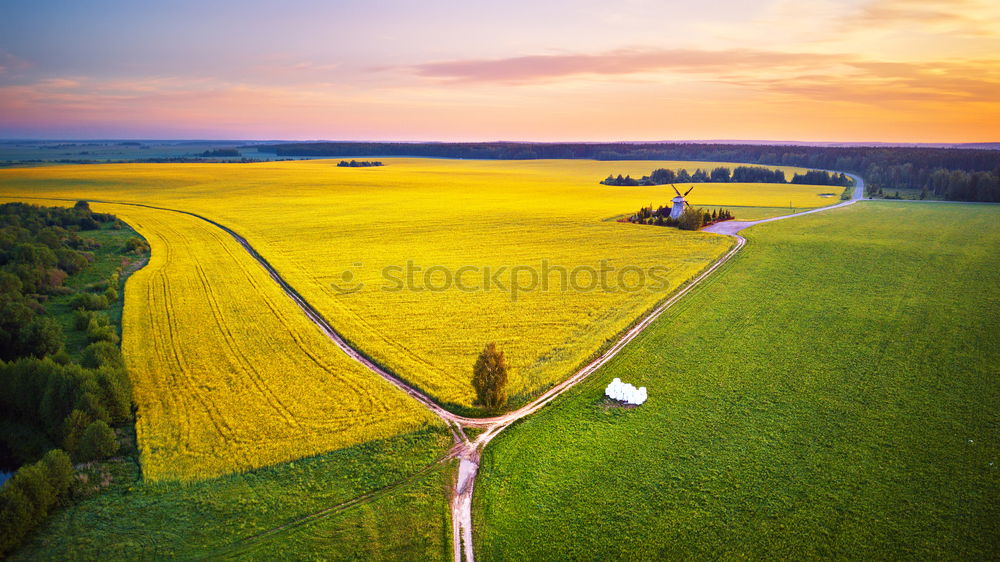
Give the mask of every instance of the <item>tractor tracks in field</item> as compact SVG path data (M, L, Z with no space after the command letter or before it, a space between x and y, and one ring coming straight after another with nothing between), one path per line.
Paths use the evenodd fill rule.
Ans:
M422 467L407 477L382 487L351 498L334 505L295 518L277 526L264 530L198 556L196 560L207 560L221 558L232 558L246 553L256 545L278 536L295 531L316 522L345 512L370 503L389 495L407 485L418 481L431 473L452 457L445 455Z
M88 200L92 202L136 206L185 214L207 222L228 233L266 270L268 274L333 343L351 358L421 403L444 422L452 434L454 445L448 454L430 466L455 458L459 459L459 468L450 503L452 522L452 549L455 562L474 562L472 511L472 500L481 453L491 440L512 424L538 411L587 378L608 362L672 306L725 264L745 246L746 240L738 232L756 225L849 206L864 197L864 181L858 175L848 174L856 182L853 197L838 204L787 215L754 221L728 221L708 226L702 231L734 237L734 244L724 255L682 286L627 330L596 358L580 368L571 376L550 388L528 404L502 415L488 418L469 418L448 411L422 391L379 365L349 342L297 291L275 269L247 240L225 225L201 215L192 212L138 203L102 200ZM331 516L390 493L428 471L428 466L407 479L325 509L234 543L222 551L234 552L246 544L259 542L322 518ZM469 440L462 428L475 428L483 431L474 439ZM76 199L38 197L42 199L72 201Z

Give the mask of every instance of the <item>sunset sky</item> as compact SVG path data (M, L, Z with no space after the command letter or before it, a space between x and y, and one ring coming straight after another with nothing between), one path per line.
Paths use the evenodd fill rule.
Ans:
M0 138L148 138L399 140L658 140L709 139L925 142L1000 141L1000 3L995 0L775 0L771 1L703 0L698 2L509 0L503 2L455 1L184 2L0 0Z

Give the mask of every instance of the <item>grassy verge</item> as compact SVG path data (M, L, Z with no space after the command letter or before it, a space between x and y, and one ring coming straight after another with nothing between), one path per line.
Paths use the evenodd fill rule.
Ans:
M991 206L865 204L753 228L743 252L660 319L604 369L560 401L500 435L484 454L474 501L479 559L815 558L993 558L1000 547L993 527L1000 518L1000 472L997 368L1000 363L1000 271L995 266L1000 239L1000 208ZM648 403L634 410L603 407L602 388L614 377L651 389Z
M14 557L20 559L158 559L293 553L295 558L392 558L397 557L446 558L450 550L448 504L445 482L451 478L448 466L436 463L451 442L446 431L434 429L367 443L328 454L244 473L195 483L143 483L134 462L125 460L106 466L111 485L105 492L54 514L48 524ZM367 493L372 495L339 510L335 507ZM402 485L378 494L381 489L403 481Z

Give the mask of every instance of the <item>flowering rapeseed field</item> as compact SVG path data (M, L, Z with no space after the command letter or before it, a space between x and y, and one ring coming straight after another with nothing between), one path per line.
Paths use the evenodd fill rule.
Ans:
M329 160L243 164L139 164L68 166L0 171L0 192L147 203L200 213L239 232L355 346L440 401L462 408L474 405L471 368L484 343L496 341L511 362L510 394L516 404L563 378L611 338L727 250L731 240L717 235L614 222L613 218L647 205L667 204L674 194L670 186L614 187L597 183L611 173L641 176L656 168L709 168L718 164L701 162L599 161L482 161L384 158L385 167L344 168ZM819 195L832 189L821 185L695 184L689 199L694 205L816 207L834 202ZM217 299L219 306L242 306L263 290L260 284L248 283ZM167 248L170 237L188 235L189 228L169 228L176 217L143 228L153 236L166 236L152 248ZM163 308L185 295L175 291L172 297L155 293L129 296L131 306ZM242 360L227 350L223 359L238 368ZM194 248L209 242L201 237L184 242ZM189 274L193 287L200 286L196 268ZM250 336L238 333L230 336L236 344ZM214 251L196 250L201 260ZM182 345L206 346L195 340Z
M413 430L437 420L423 406L357 364L335 347L301 312L264 271L228 234L205 222L183 214L131 206L94 204L96 211L113 213L132 225L151 243L151 262L127 281L123 325L123 350L133 383L137 414L137 430L144 476L150 480L203 478L283 462Z

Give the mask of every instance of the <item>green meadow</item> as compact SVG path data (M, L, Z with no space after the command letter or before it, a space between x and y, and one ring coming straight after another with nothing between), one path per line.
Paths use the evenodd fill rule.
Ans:
M474 502L477 556L482 560L659 559L997 559L1000 554L1000 418L1000 206L924 203L863 202L842 209L761 225L744 232L749 242L741 253L663 316L603 369L552 405L503 432L484 452ZM614 377L649 389L649 402L633 410L612 406L603 397L603 387Z
M452 441L444 430L429 430L368 443L322 455L245 473L192 483L144 483L133 460L105 463L90 479L109 483L104 492L59 511L13 558L44 560L246 558L376 559L407 557L446 559L451 550L448 504L451 464L440 462Z

